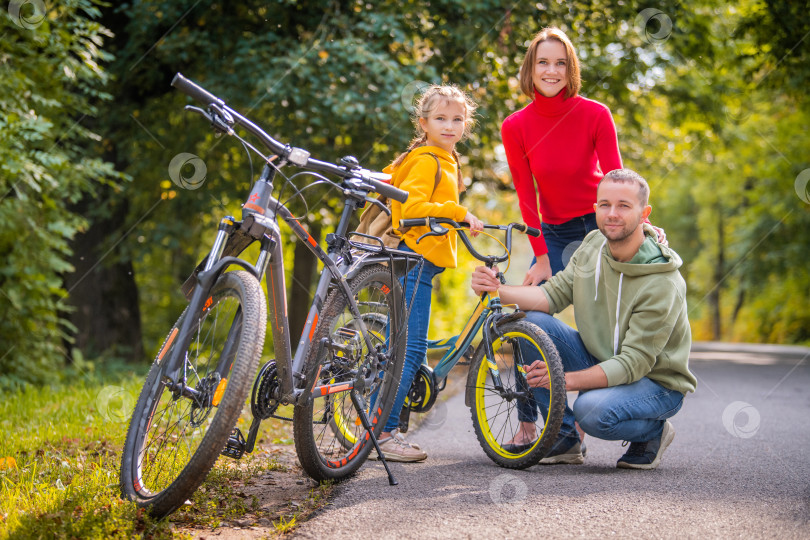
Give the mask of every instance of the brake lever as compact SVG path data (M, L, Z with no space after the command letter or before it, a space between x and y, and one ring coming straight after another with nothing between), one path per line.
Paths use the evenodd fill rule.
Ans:
M228 135L234 135L234 131L232 127L235 123L233 116L226 110L214 103L209 105L209 110L214 111L211 115L212 127L216 130L220 131Z
M213 128L217 131L230 135L235 134L231 126L228 122L234 123L232 116L227 112L212 104L211 109L213 113L191 105L185 105L185 109L199 114L208 120Z
M449 230L449 229L442 228L444 232L440 232L434 231L433 230L422 235L416 240L416 244L419 244L422 239L428 236L442 236L446 234L450 231Z
M184 110L191 111L200 114L210 122L214 123L213 122L212 116L206 111L201 108L195 106L189 105L185 105Z
M390 216L391 212L387 205L383 203L378 199L375 198L365 197L365 201L380 207L386 214Z

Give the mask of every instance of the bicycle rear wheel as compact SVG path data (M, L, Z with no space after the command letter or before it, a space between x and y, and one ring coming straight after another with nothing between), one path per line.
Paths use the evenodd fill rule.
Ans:
M266 323L266 306L260 285L253 275L243 271L223 273L214 286L196 325L192 325L192 337L180 370L179 381L194 391L183 393L181 387L170 388L164 364L174 347L183 341L178 334L184 319L189 316L188 310L183 313L166 339L149 372L133 413L123 450L120 478L120 486L123 496L138 503L156 517L164 517L180 507L204 480L225 445L246 400L251 376L256 370L263 348Z
M375 433L379 434L390 412L400 381L405 350L404 325L389 332L390 322L395 309L404 324L402 291L398 280L393 280L389 269L380 265L372 265L360 271L348 284L360 311L360 317L367 326L374 350L369 349L359 330L359 325L340 289L333 290L325 302L312 342L312 348L306 363L307 373L318 372L314 387L333 385L335 392L324 396L315 394L305 403L300 403L294 410L294 436L298 458L307 474L318 481L343 479L354 473L366 459L373 446L361 422L348 390L339 390L341 383L352 383L361 372L365 380L364 388L358 390ZM318 356L319 342L327 336L332 344ZM385 360L381 363L377 358L377 351L383 352Z
M471 404L471 413L475 432L482 448L495 463L505 468L522 469L537 464L548 452L558 436L565 408L565 381L561 359L551 340L538 326L524 320L504 324L498 329L503 335L493 342L494 365L487 361L483 345L478 347L470 367L467 384L467 403ZM548 370L550 383L548 412L538 411L535 428L539 436L532 444L516 448L508 444L518 432L520 425L518 417L518 403L528 404L531 394L523 372L516 368L516 364L529 364L537 359L543 360ZM494 381L493 372L498 372L501 384L499 388Z
M333 415L329 422L329 427L337 440L346 450L351 450L358 441L358 434L355 425L357 419L353 407L348 411L344 411L342 407L336 407L332 406ZM386 317L378 313L363 313L362 318L368 329L374 336L375 342L384 342L386 339L387 325L388 322ZM406 336L402 336L402 340L406 340ZM355 322L350 321L349 325ZM346 412L350 413L347 417Z

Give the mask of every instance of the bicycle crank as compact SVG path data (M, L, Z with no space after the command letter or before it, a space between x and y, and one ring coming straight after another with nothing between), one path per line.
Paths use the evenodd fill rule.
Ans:
M416 374L407 396L405 404L411 411L419 413L427 412L431 409L435 402L438 392L435 376L431 367L426 364L421 364Z

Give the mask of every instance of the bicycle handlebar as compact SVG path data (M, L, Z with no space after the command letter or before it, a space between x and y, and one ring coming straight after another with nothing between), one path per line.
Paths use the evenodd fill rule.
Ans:
M417 243L426 236L438 236L447 234L450 230L440 225L448 225L458 230L459 236L471 255L482 262L495 264L507 260L511 251L511 244L512 230L517 230L531 236L539 237L541 233L538 229L528 226L522 223L511 223L507 225L484 225L485 229L506 230L506 253L498 257L483 255L476 251L470 242L463 228L469 228L469 224L464 222L459 223L449 218L425 217L427 218L415 218L400 220L400 228L419 226L428 226L430 231L418 239Z
M530 227L522 223L513 223L515 229L528 235L534 237L541 237L541 232L538 228Z
M215 103L221 106L225 106L225 102L220 99L203 88L182 75L181 73L177 73L173 79L171 85L179 90L207 107L213 103Z
M311 158L307 150L283 144L275 139L251 121L226 105L224 101L178 72L173 79L171 85L215 112L227 126L233 123L238 124L260 140L270 151L293 164L299 167L332 174L345 179L358 178L371 190L403 203L408 199L408 192L399 189L382 180L389 176L382 173L377 173L356 167L341 166Z

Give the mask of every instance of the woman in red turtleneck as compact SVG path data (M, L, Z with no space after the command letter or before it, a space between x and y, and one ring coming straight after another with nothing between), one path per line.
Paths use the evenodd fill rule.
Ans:
M529 46L520 71L520 82L523 93L533 98L533 102L504 120L501 130L503 143L519 202L522 217L527 225L542 229L542 238L529 238L536 257L522 285L537 285L563 269L573 253L588 233L597 228L593 207L599 182L606 173L622 167L615 126L610 111L604 104L578 96L581 84L579 62L570 40L562 30L550 26L538 33ZM585 452L578 433L561 433L557 442L541 463L582 463ZM537 419L537 404L533 399L528 402L518 401L518 416L522 428L514 438L504 446L505 451L519 453L531 448L534 430L526 428ZM658 228L659 242L666 243L664 231Z
M588 233L596 228L593 206L599 181L607 172L622 167L615 126L610 111L605 105L578 95L581 84L578 58L568 37L559 29L551 27L543 30L536 35L528 48L520 73L521 90L534 101L523 109L509 116L502 124L502 139L517 195L523 220L532 227L542 228L543 237L530 239L536 260L525 277L523 285L536 285L562 270L575 249Z

